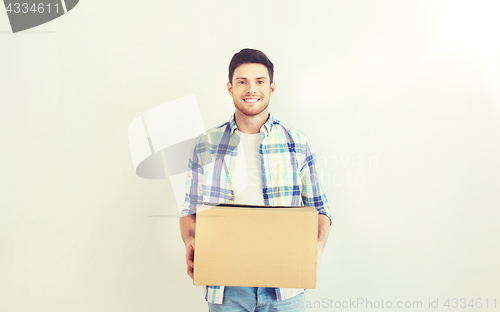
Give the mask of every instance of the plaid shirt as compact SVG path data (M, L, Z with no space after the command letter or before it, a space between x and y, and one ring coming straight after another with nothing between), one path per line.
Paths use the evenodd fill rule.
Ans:
M269 113L269 118L261 128L263 139L259 149L261 168L264 204L268 206L308 206L315 207L319 214L323 214L331 218L326 197L321 186L315 166L315 158L307 139L301 132L281 123ZM196 214L196 209L202 202L223 203L233 203L234 193L233 183L236 171L237 147L240 141L236 124L233 115L229 121L219 126L209 130L198 138L188 165L189 169L186 182L187 191L181 216L192 214ZM205 299L212 303L221 304L223 299L224 286L205 286ZM303 292L305 289L276 288L276 296L278 301L288 299Z

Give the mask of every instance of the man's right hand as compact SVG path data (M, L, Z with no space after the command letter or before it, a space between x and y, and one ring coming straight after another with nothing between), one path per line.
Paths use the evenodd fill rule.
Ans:
M188 242L185 246L186 246L186 257L187 269L187 273L193 280L194 282L194 246L195 242L194 238Z
M187 272L190 277L194 280L194 253L195 235L195 231L196 219L194 215L187 215L182 217L181 217L179 221L181 233L182 238L186 248L186 256Z

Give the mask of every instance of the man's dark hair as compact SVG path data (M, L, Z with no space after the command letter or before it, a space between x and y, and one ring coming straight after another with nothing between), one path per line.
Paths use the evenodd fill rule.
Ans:
M270 80L271 84L273 81L274 68L273 64L264 53L258 50L246 48L235 54L234 55L229 65L229 73L228 77L231 84L232 80L235 69L242 64L249 63L258 63L263 65L267 67Z

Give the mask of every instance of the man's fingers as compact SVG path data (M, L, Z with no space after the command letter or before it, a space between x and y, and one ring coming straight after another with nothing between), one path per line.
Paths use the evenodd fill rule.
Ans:
M193 238L186 246L186 257L187 269L187 273L193 280L194 282L194 240Z
M318 244L317 253L317 275L319 270L319 269L321 262L322 250L319 246Z
M186 252L186 260L188 264L191 263L193 263L194 257L194 249L192 249L188 248ZM191 266L193 266L192 264Z
M193 268L189 267L188 266L187 273L194 281L194 273Z
M194 280L194 267L189 265L188 264L187 272L190 277Z

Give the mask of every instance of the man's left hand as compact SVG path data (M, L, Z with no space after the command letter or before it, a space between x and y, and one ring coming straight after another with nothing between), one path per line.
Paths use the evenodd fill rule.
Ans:
M321 261L321 257L323 252L323 247L321 247L318 243L317 248L317 274L318 272Z

